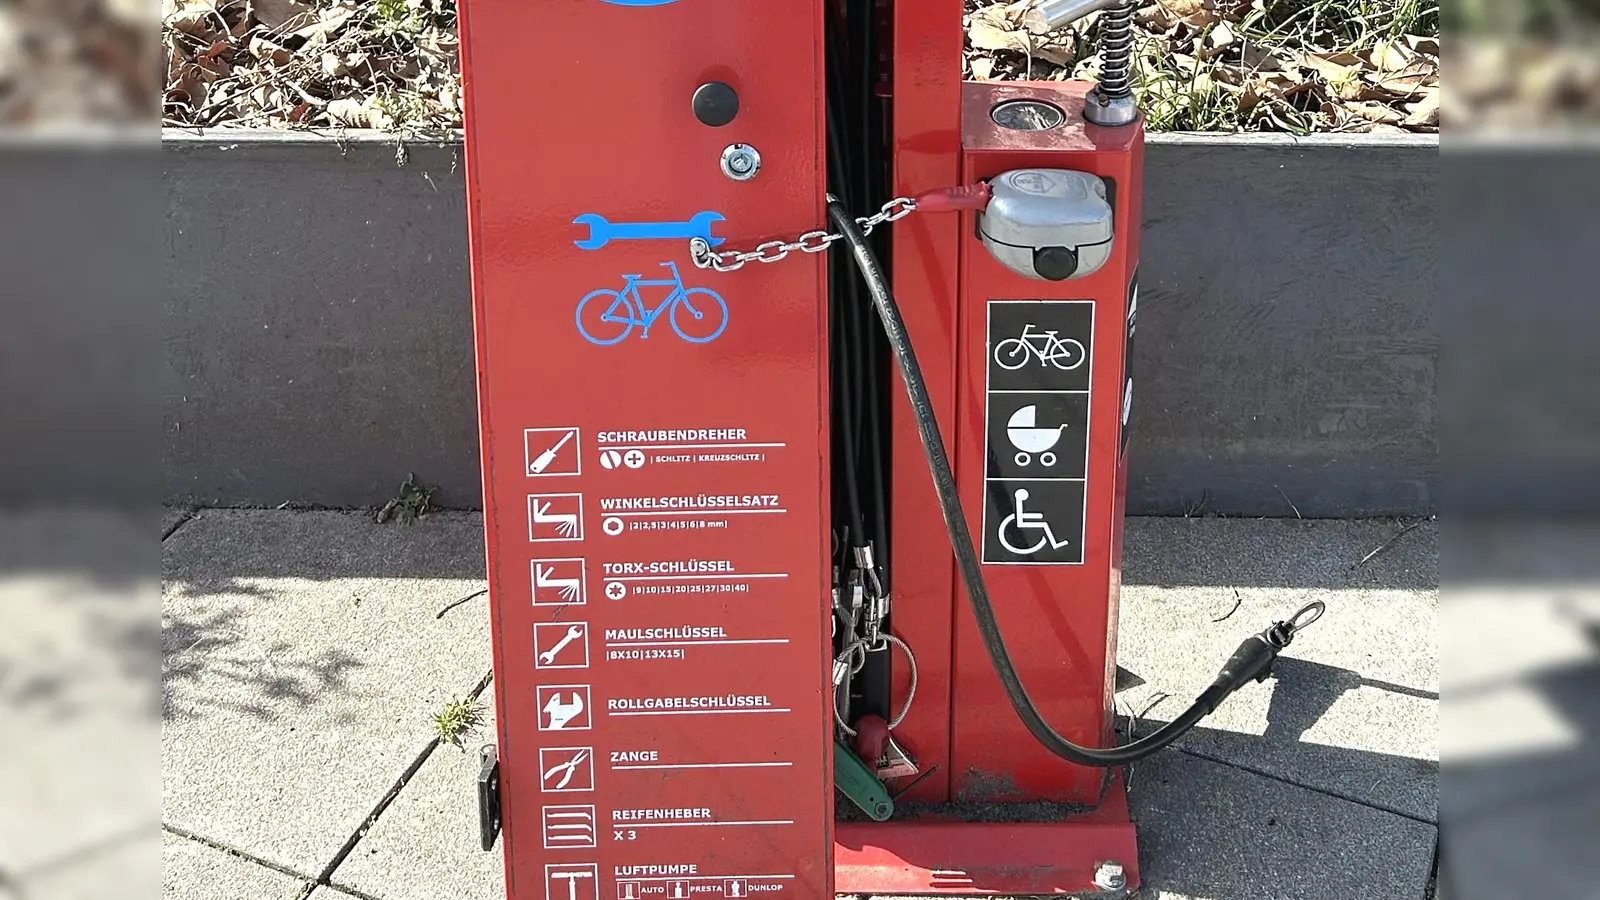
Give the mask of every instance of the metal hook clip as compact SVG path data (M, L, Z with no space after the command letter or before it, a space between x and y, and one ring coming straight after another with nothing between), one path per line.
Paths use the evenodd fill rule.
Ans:
M1326 606L1324 602L1319 600L1314 600L1301 608L1285 623L1291 633L1298 633L1318 621L1326 611Z
M1316 622L1325 612L1326 607L1324 601L1316 600L1305 605L1286 621L1277 621L1263 634L1273 646L1280 650L1286 648L1298 632Z

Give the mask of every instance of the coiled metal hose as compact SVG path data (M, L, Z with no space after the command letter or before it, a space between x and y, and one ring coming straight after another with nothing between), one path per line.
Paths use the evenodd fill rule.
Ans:
M1120 100L1130 98L1133 92L1132 76L1134 49L1133 21L1135 12L1135 0L1125 0L1120 4L1105 10L1100 22L1099 47L1101 66L1100 91L1107 100Z

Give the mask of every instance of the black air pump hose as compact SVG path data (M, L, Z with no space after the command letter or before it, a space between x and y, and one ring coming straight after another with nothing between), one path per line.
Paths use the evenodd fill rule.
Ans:
M1079 746L1059 734L1045 721L1022 684L999 629L982 575L979 561L960 501L955 479L921 372L886 276L853 216L831 194L828 198L828 216L847 244L868 288L908 394L960 574L985 647L1013 708L1032 735L1052 753L1074 764L1095 767L1119 767L1148 756L1173 742L1214 710L1227 697L1252 680L1265 681L1279 652L1289 645L1296 632L1314 622L1325 610L1320 600L1308 604L1287 622L1279 622L1243 642L1223 667L1215 681L1180 716L1149 735L1122 746L1104 749Z

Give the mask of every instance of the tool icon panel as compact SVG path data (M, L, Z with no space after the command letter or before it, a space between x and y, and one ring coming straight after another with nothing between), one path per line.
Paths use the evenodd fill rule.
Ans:
M581 475L581 434L577 427L524 429L526 475L530 477Z
M589 667L588 624L583 622L552 622L548 623L535 623L534 628L535 650L535 667L539 669L584 669Z
M586 685L557 685L536 687L536 697L540 712L539 730L548 732L567 731L586 731L592 727L592 705L590 699L590 687Z
M552 805L543 807L542 811L544 842L545 849L578 849L593 848L597 847L596 806L591 805Z
M598 865L594 863L582 863L578 864L545 864L546 900L599 900L599 880Z
M541 791L547 793L570 793L589 792L594 790L593 748L588 747L556 747L540 749Z
M534 606L561 606L586 604L586 580L584 560L580 558L560 558L556 559L534 559L530 561L530 571L532 583L532 602Z
M572 493L568 494L533 494L528 496L529 526L529 542L574 541L583 541L582 494Z

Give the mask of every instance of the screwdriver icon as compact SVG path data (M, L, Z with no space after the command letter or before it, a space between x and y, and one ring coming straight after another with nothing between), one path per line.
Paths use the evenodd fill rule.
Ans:
M557 444L539 455L529 466L529 474L542 474L554 460L558 452L574 435L575 431L567 431Z
M548 786L552 789L559 790L565 788L571 782L578 768L589 756L589 749L582 749L571 760L557 765L543 773L542 779L547 785L552 778L560 774L559 782Z

